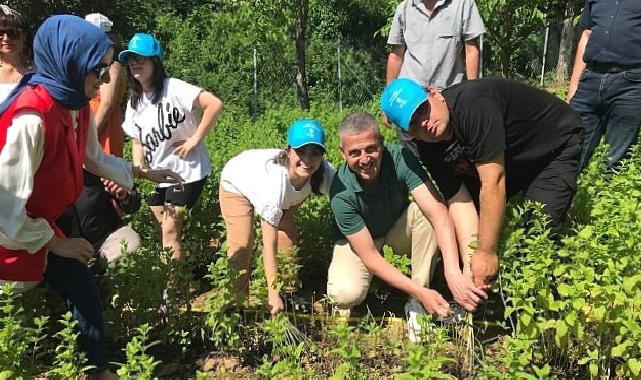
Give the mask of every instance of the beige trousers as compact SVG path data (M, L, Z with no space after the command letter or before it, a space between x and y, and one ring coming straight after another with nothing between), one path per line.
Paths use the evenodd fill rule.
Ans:
M248 199L242 195L230 192L219 186L219 196L221 212L226 225L227 233L228 257L233 268L246 271L239 279L235 289L238 293L249 294L249 271L253 254L255 236L254 227L254 209ZM291 253L292 248L298 239L297 230L293 216L293 212L287 210L281 219L278 232L278 250L287 253Z
M417 205L413 201L394 224L384 237L375 240L376 247L382 255L383 245L389 245L396 254L410 254L411 260L411 280L428 287L434 270L438 247L435 234L431 224L425 217ZM346 239L335 243L333 250L333 255L328 274L327 291L331 300L335 302L337 308L345 310L361 303L366 297L372 277L371 273L363 263L358 255L354 253Z

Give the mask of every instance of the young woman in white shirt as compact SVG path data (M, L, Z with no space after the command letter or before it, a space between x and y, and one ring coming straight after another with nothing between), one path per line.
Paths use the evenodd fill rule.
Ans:
M128 74L131 87L131 96L127 104L123 129L132 139L132 156L135 164L156 169L170 169L179 174L184 181L184 187L160 185L151 196L147 198L147 203L161 226L162 245L172 249L172 258L178 259L182 258L181 238L184 219L184 210L193 207L197 200L211 171L211 164L204 141L223 108L222 102L215 96L209 92L176 78L168 77L162 64L163 54L159 41L147 33L136 33L128 44L128 49L118 54L118 60L128 65ZM202 110L202 119L198 123L193 111Z
M334 170L323 158L325 151L325 135L322 127L316 120L304 119L293 122L288 131L288 147L282 150L274 149L259 149L245 151L231 159L225 166L221 174L219 193L221 212L227 227L228 256L233 267L246 271L239 279L236 289L238 293L247 295L249 291L249 272L255 239L253 219L254 211L260 216L263 239L263 258L268 290L268 304L271 314L277 314L285 308L276 288L277 270L276 254L279 250L291 254L291 248L297 241L298 234L293 216L297 208L312 192L316 194L328 194Z

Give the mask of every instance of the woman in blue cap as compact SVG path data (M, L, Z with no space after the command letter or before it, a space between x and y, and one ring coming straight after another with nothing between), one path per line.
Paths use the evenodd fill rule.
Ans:
M221 174L219 193L221 212L226 224L227 230L228 257L235 268L246 271L239 279L236 289L239 294L247 295L249 290L249 273L254 244L254 211L260 216L263 239L263 259L268 289L268 304L271 314L277 314L285 308L276 288L275 280L277 276L276 254L278 250L291 254L291 249L297 240L297 230L293 216L296 209L312 192L316 194L328 194L335 170L323 158L325 151L325 135L322 127L316 120L304 119L295 122L289 127L287 140L288 146L284 150L272 149L260 149L244 151L227 162Z
M92 173L114 181L127 190L131 189L135 178L144 178L157 182L180 183L180 177L169 170L149 170L133 166L125 160L104 154L98 142L95 127L90 117L88 102L99 91L100 85L109 80L108 71L113 58L112 42L102 31L84 20L75 16L63 15L48 18L37 31L34 42L34 59L37 69L36 74L26 74L0 107L0 210L0 282L12 282L20 289L25 289L44 279L63 296L80 332L78 342L90 365L94 367L92 375L98 378L115 378L106 368L108 361L104 345L102 310L93 277L86 264L94 254L91 244L82 238L66 238L54 223L67 207L71 206L82 191L83 183L83 166Z
M172 250L172 258L179 260L182 256L181 239L184 211L193 207L199 196L211 171L210 159L204 141L224 106L218 98L209 92L176 78L168 77L162 64L163 54L160 42L151 35L144 33L136 33L129 42L127 50L121 52L118 56L119 61L126 63L131 87L131 96L127 104L123 129L132 139L132 156L135 164L160 169L170 169L182 176L185 185L182 189L166 185L159 185L153 194L147 198L147 202L161 226L162 244ZM194 114L194 110L202 110L202 116L199 123Z

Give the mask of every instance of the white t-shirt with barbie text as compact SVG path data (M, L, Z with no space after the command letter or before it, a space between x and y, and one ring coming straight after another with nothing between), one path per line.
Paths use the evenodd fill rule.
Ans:
M135 139L139 140L143 147L145 160L152 169L169 169L180 175L186 184L198 181L211 174L211 164L206 147L203 140L186 158L181 158L174 154L175 149L185 140L192 136L196 131L198 124L192 112L192 104L203 89L176 78L167 78L164 82L164 87L161 99L155 104L151 103L152 92L145 92L137 109L133 109L128 100L123 129L126 134ZM159 186L171 186L167 184Z
M312 190L309 180L300 190L296 190L289 180L287 168L274 161L280 150L276 149L256 149L245 151L228 161L221 173L220 184L227 191L242 195L247 198L261 218L265 220L273 226L278 226L285 210L300 204L309 196ZM322 194L329 194L330 185L335 172L332 166L323 159L321 164L324 169L323 181L319 189Z

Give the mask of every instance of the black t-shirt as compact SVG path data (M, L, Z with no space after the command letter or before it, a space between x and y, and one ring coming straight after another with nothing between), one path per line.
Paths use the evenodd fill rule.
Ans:
M504 151L508 195L522 190L547 163L554 157L570 138L575 137L574 141L578 142L581 125L579 117L570 106L553 95L539 89L510 80L493 78L466 81L443 90L450 114L450 127L454 132L453 141L434 143L419 142L418 146L421 159L447 200L459 190L463 177L478 177L475 165L487 162Z
M86 238L93 246L97 252L107 236L125 224L112 204L112 196L105 189L99 177L84 170L84 182L83 191L72 207L66 210L56 223L66 236L72 238ZM135 192L130 192L127 205L118 202L125 212L135 212L140 206L140 196ZM130 209L126 207L129 203L133 206Z

